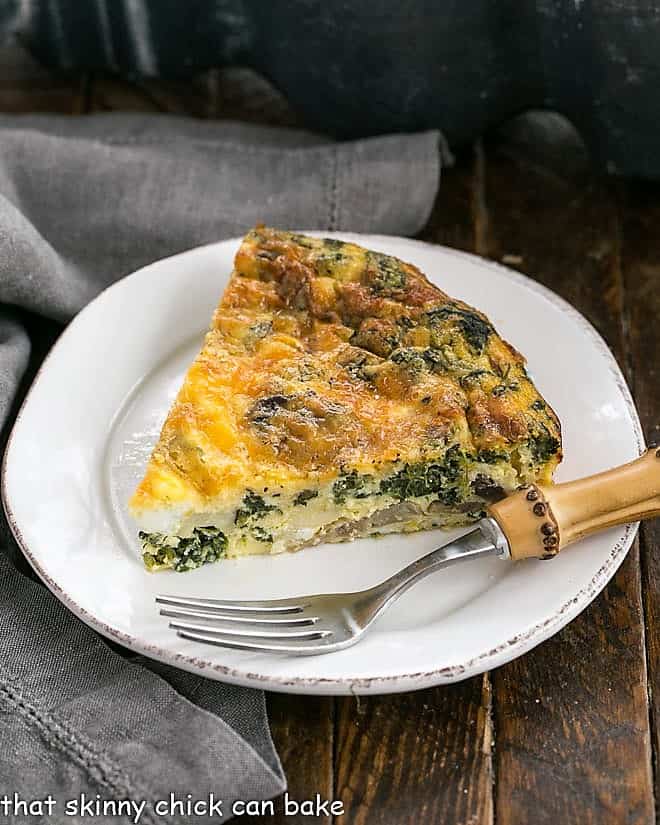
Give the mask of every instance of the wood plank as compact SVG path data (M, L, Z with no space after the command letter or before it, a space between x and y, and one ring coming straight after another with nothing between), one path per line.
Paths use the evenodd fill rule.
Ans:
M302 127L303 125L286 99L268 80L249 68L243 67L228 67L217 70L214 76L215 102L215 116L224 119L235 119L245 122L294 127Z
M268 693L267 698L269 716L274 743L280 756L288 782L288 795L292 801L314 800L316 794L327 800L333 800L333 699L329 697L314 697ZM312 821L321 825L331 825L332 817L328 816L312 817L296 814L285 815L283 797L274 800L275 815L251 816L240 816L231 821L245 825L303 825Z
M94 77L91 99L91 110L97 111L163 112L200 117L211 117L215 114L216 96L212 71L200 75L186 84L156 80L139 79L129 80L109 75L99 75Z
M554 638L493 674L497 781L495 818L499 825L569 823L612 825L652 822L654 817L643 620L638 551L635 547L615 578L592 606ZM536 145L532 163L519 148L510 153L505 135L486 146L486 203L488 210L487 250L490 257L515 263L520 269L558 292L586 315L605 337L620 361L624 363L623 315L624 290L620 264L619 227L614 199L606 185L588 175L563 177L560 164L544 167Z
M473 823L477 825L492 824L490 694L490 683L488 674L458 684L400 695L341 699L338 703L336 766L336 794L345 804L347 820L353 825L417 825L421 823Z
M265 79L248 68L222 68L202 73L188 82L146 79L125 80L110 76L95 77L92 104L95 111L108 111L113 110L167 112L173 114L208 118L233 119L245 122L286 126L299 125L295 114L282 95Z
M488 825L492 822L492 802L490 684L488 674L459 684L399 695L337 699L336 732L335 795L345 803L346 821L354 825L401 825L425 823ZM425 240L474 251L479 182L475 172L475 155L471 149L459 154L455 168L445 170L440 193L428 224L419 236Z
M440 244L470 252L480 252L480 228L483 222L482 188L483 176L481 166L481 157L482 151L480 147L466 147L456 154L455 165L441 170L441 180L440 189L427 224L417 237L423 241Z
M0 112L7 113L42 112L56 112L62 114L78 113L86 109L87 83L84 76L67 73L54 73L40 66L28 52L15 41L11 41L0 48Z
M629 359L633 382L633 391L648 443L660 444L660 238L658 231L660 216L660 186L656 183L637 183L625 185L621 202L622 224L622 261L626 294L626 314L629 345ZM654 755L656 805L660 795L660 654L660 520L656 519L642 525L640 532L643 589L646 624L646 637L651 709L652 740Z

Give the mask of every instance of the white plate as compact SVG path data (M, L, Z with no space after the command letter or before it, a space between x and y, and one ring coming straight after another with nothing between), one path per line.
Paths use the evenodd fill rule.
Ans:
M494 560L443 570L414 587L352 648L316 657L265 655L207 646L178 638L155 608L154 595L162 592L234 598L267 598L368 587L456 534L439 531L321 546L288 555L225 561L185 574L148 574L142 567L134 528L124 506L141 473L168 408L197 349L229 275L237 239L196 249L152 264L115 284L84 309L64 332L39 373L16 422L5 457L3 495L9 521L26 556L45 583L76 615L105 635L143 654L216 679L277 690L307 693L380 693L402 691L458 680L505 663L552 635L581 611L613 575L634 538L636 525L617 528L587 539L553 561L512 563ZM415 263L446 292L484 310L504 337L527 356L531 374L563 422L565 457L558 480L580 477L630 460L641 452L643 441L636 412L624 380L606 345L586 320L560 298L521 275L476 257L398 237L339 235Z

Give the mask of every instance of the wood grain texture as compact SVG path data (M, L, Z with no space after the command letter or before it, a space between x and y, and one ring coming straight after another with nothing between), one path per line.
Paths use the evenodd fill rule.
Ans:
M142 79L129 82L110 76L99 76L94 78L92 98L92 108L96 111L148 111L208 118L233 119L245 122L285 126L299 125L295 114L281 94L266 80L248 68L227 68L210 70L199 75L189 82L161 81Z
M638 548L634 547L613 581L591 607L554 638L493 674L497 780L495 818L499 825L574 823L606 825L650 824L654 817L642 602ZM518 151L511 157L505 139L489 143L486 151L488 227L487 254L516 266L562 295L587 316L604 336L624 366L623 280L620 263L620 231L614 198L607 185L589 178L578 184L554 170L523 161Z
M480 149L470 146L462 149L456 156L454 166L441 169L441 188L430 215L427 224L418 236L419 240L448 246L470 252L479 252L478 236L482 213L483 186L483 176L480 161Z
M216 112L215 76L213 72L206 72L187 84L173 82L169 83L145 80L135 80L128 82L111 75L94 77L91 98L91 107L93 111L122 111L157 112L206 118L214 116Z
M88 91L88 81L85 75L74 75L63 73L56 74L43 69L17 42L13 41L0 48L0 112L5 113L46 112L54 112L62 114L75 114L85 111Z
M622 257L626 299L625 303L629 350L629 361L634 396L648 443L660 444L660 236L657 229L660 224L660 185L635 183L622 186L621 208L622 224ZM651 721L654 756L656 805L660 794L660 649L660 520L656 519L642 525L640 532L642 575L645 615Z
M291 798L298 801L314 799L315 794L320 794L322 798L332 800L334 791L333 763L334 737L333 699L329 697L311 697L269 693L267 699L269 716L274 743L280 756L288 782L288 793ZM332 817L323 816L312 818L301 815L284 815L283 798L274 800L276 813L274 817L270 815L237 817L233 821L242 825L304 825L311 821L320 825L331 825Z
M346 808L346 821L353 825L417 825L427 823L488 825L493 822L491 759L490 686L488 674L458 684L407 694L355 699L347 698L338 701L336 761L336 795L344 801Z

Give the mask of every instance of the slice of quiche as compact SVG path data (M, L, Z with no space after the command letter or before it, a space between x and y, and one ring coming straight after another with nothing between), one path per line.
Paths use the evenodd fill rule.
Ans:
M140 526L144 560L148 569L188 570L224 557L282 552L325 541L341 541L359 536L464 524L479 517L487 504L532 481L549 482L561 456L559 421L526 374L524 358L498 335L485 315L440 291L412 264L338 240L314 238L259 226L246 236L235 258L235 268L201 350L187 374L130 507Z

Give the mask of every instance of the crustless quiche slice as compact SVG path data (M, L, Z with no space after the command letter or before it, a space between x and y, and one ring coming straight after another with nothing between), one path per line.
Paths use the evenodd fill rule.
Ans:
M221 558L292 550L323 541L340 541L359 536L464 524L480 516L486 504L532 481L548 482L562 455L558 419L527 376L523 357L499 337L486 316L440 291L414 266L357 245L258 227L246 236L235 258L235 268L202 347L166 420L143 479L130 502L139 525L146 567L188 570Z

